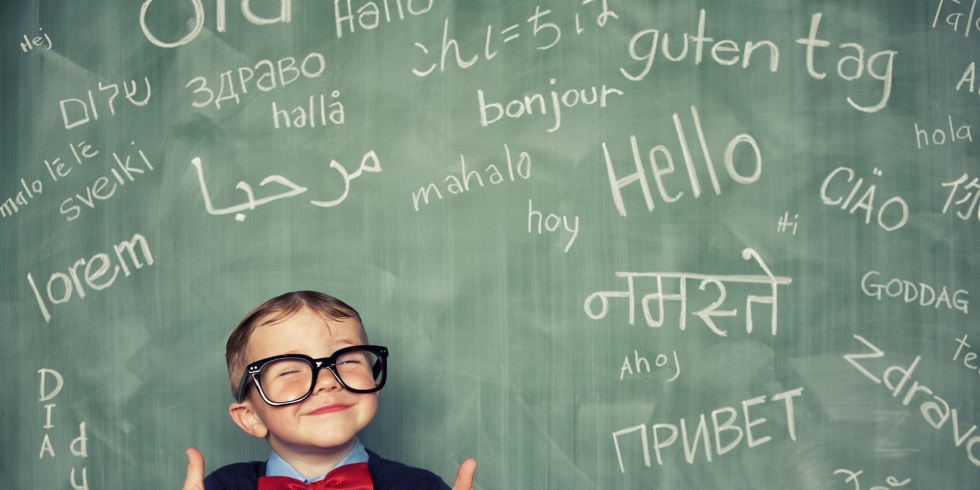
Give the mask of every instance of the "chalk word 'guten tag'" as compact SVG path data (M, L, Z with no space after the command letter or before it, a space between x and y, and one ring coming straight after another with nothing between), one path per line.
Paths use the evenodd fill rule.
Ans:
M748 295L746 302L746 332L750 334L753 330L752 304L771 304L771 334L777 335L777 289L779 285L789 285L792 281L791 277L775 277L756 251L751 248L745 248L742 253L743 260L755 259L767 275L715 275L688 273L646 273L616 272L617 277L627 278L627 290L596 292L587 297L584 304L586 315L595 320L604 318L609 313L609 298L627 298L629 303L629 324L635 324L635 313L636 279L654 278L656 282L656 291L642 296L641 303L646 324L651 327L661 327L664 322L664 301L677 301L680 305L679 328L685 331L688 303L687 280L700 280L699 289L704 291L710 283L718 289L718 298L704 309L691 313L697 316L716 334L723 337L728 335L727 330L720 329L715 323L713 317L733 317L737 315L737 309L727 310L717 310L725 301L727 293L724 283L769 284L771 288L771 296ZM679 292L672 294L664 294L663 289L663 278L679 279ZM654 299L658 303L658 318L654 319L650 310L650 303ZM601 304L601 309L596 313L592 307L597 298Z

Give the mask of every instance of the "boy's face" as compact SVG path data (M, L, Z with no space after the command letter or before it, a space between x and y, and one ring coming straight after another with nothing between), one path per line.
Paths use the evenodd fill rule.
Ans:
M320 373L313 391L308 398L298 403L276 407L270 406L264 402L254 386L248 387L249 393L242 404L232 404L230 411L234 420L247 432L258 437L268 437L269 445L284 459L347 451L353 444L355 436L372 420L377 408L377 393L357 394L343 388L327 368ZM247 347L248 363L273 356L294 353L304 354L313 358L325 358L344 347L364 344L362 327L354 320L328 321L305 309L280 322L257 327L250 336Z

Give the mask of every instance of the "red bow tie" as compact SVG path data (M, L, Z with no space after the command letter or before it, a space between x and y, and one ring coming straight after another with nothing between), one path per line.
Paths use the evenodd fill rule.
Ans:
M322 480L305 484L301 481L293 478L277 476L273 477L259 477L257 490L374 490L373 484L366 461L337 467L333 470Z

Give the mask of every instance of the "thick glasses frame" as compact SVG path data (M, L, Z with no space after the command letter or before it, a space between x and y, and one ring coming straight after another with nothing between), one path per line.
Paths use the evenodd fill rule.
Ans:
M250 378L264 401L271 406L282 406L302 402L313 392L321 369L328 368L334 377L343 388L354 393L372 393L381 390L385 384L387 376L387 365L388 349L382 346L372 345L349 346L338 350L330 357L315 359L302 354L289 354L274 356L254 362L248 365L244 371L240 382L237 400L241 404L244 400L248 382ZM263 367L270 363L282 359L294 359L307 361L312 369L312 379L310 387L306 394L296 400L285 402L274 402L267 397L258 379ZM378 356L378 362L372 368L376 377L380 376L380 380L376 386L365 390L352 388L344 383L336 370L336 362L339 357L349 352L363 350L371 352Z

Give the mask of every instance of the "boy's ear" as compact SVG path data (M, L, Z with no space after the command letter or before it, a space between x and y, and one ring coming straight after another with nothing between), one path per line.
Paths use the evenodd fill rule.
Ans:
M242 403L234 403L229 406L229 414L233 421L244 431L250 435L259 438L265 438L269 431L253 408L250 400L246 400Z

